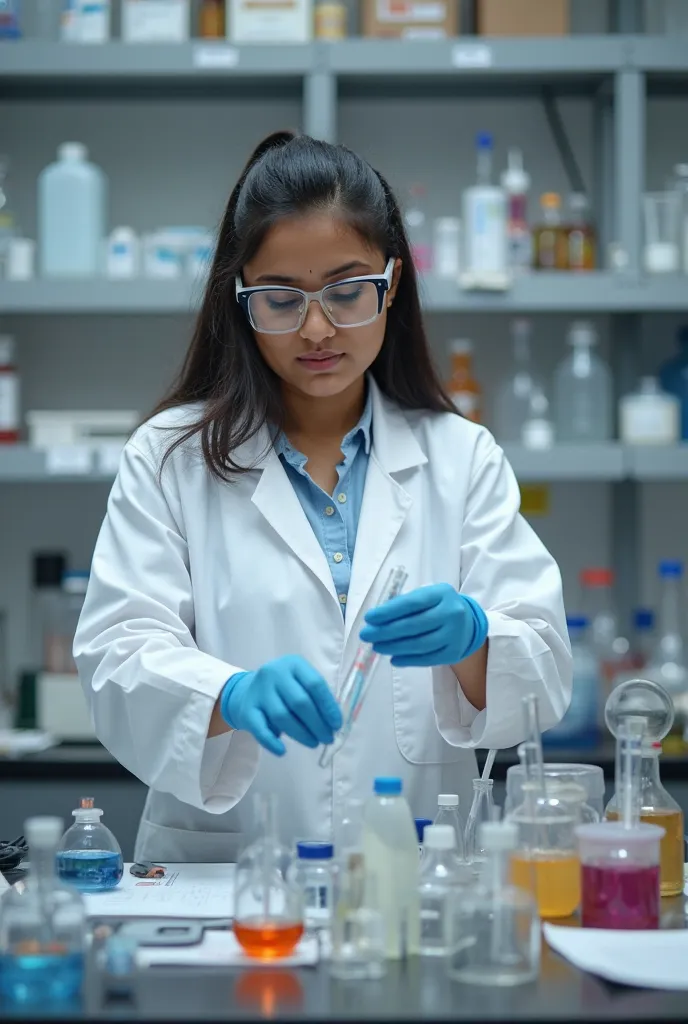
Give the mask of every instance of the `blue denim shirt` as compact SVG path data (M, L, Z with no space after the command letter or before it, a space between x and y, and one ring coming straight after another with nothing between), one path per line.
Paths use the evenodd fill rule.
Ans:
M357 425L344 437L341 447L343 459L337 466L338 481L331 496L312 480L306 469L307 457L292 446L283 433L275 440L275 448L330 567L337 594L344 614L349 589L354 551L370 450L372 442L372 405L369 391L363 413Z

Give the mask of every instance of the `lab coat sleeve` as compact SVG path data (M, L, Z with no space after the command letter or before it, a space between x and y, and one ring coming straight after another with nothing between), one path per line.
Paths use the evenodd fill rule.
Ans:
M242 669L200 651L194 640L194 606L186 542L178 521L182 517L174 502L173 485L166 486L152 460L130 441L124 452L95 551L87 595L75 638L74 655L99 739L123 765L147 785L205 811L223 813L239 802L258 771L259 747L250 734L242 732L206 739L212 709L227 679Z
M485 430L478 438L462 533L460 591L480 602L488 618L487 707L479 713L469 702L451 671L436 674L433 689L437 726L446 741L455 746L505 748L524 740L522 697L533 692L538 696L541 725L544 731L562 719L570 700L572 681L572 660L564 610L561 577L556 563L520 513L520 492L513 471L491 436Z

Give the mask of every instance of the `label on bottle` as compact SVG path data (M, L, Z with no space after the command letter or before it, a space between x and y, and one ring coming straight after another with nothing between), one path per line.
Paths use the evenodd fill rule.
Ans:
M18 430L20 421L19 402L19 382L18 375L14 372L4 372L0 371L0 432L12 432Z

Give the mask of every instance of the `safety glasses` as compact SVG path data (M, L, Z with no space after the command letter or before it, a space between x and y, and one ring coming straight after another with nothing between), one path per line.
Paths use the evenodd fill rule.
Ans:
M298 331L305 321L310 303L317 300L330 323L337 327L346 328L363 326L372 322L380 315L384 307L384 298L391 285L395 261L390 257L383 275L372 275L350 278L328 285L316 292L307 292L297 288L270 285L250 287L244 287L240 275L236 277L236 297L254 330L266 334L284 334Z

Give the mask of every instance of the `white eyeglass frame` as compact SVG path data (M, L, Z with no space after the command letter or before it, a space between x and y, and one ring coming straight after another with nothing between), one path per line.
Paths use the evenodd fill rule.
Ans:
M244 286L240 275L235 276L235 298L242 308L252 328L262 334L279 335L293 333L300 330L308 314L311 302L317 301L329 321L337 328L346 329L364 326L375 321L381 314L384 308L384 297L390 288L396 260L392 256L388 261L383 274L357 276L330 283L318 291L309 292L289 286L272 285ZM342 325L334 321L323 300L323 295L328 289L354 283L371 281L376 285L378 298L378 308L376 313L366 320L356 324ZM294 293L304 297L304 305L297 325L287 330L265 330L258 327L253 321L250 310L250 296L255 293L275 290Z

